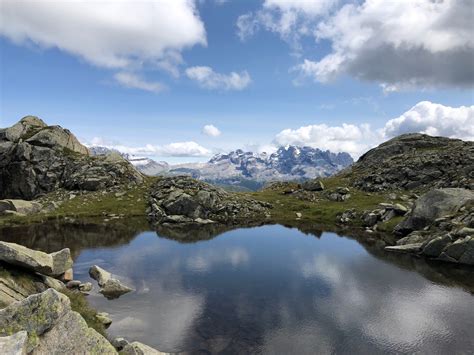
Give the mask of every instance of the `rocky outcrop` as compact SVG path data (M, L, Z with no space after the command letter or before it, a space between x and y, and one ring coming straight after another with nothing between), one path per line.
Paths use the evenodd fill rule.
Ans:
M469 202L474 202L474 191L465 189L455 188L448 188L444 189L435 189L430 191L419 198L416 202L414 207L407 218L394 229L397 234L404 235L416 230L420 230L434 222L438 218L454 214L464 205Z
M158 224L181 224L186 223L190 224L225 223L234 223L245 220L249 221L264 218L268 214L271 207L268 203L258 201L227 192L221 189L186 176L177 176L159 179L152 187L150 193L148 215L151 221Z
M412 209L403 221L395 227L395 233L401 238L397 241L397 245L386 247L387 251L409 252L444 261L470 265L474 265L474 194L472 190L448 188L446 189L437 189L430 191L418 199Z
M474 142L465 141L440 137L434 137L422 134L405 134L390 140L367 152L349 169L340 174L343 177L348 177L352 182L353 186L369 191L377 191L395 189L407 189L405 190L451 187L460 187L474 190Z
M52 354L93 353L116 354L115 349L104 337L88 326L83 318L77 313L71 310L70 302L68 297L52 289L49 289L41 293L32 295L21 301L12 304L0 311L0 336L8 336L23 331L27 331L26 352L34 354Z
M87 190L92 191L126 183L137 183L142 181L143 177L129 162L119 156L107 156L91 157L87 148L81 144L71 132L58 126L48 126L42 121L36 117L28 116L10 128L4 129L0 132L0 198L17 198L29 200L43 194L62 187L71 190Z
M122 352L121 350L121 354L126 355L165 355L170 353L164 353L152 348L151 347L139 342L133 342L124 346Z
M14 243L0 242L0 261L19 266L35 272L50 276L59 276L72 267L73 262L70 255L70 250L67 248L57 252L49 254L40 251L36 251Z
M133 289L127 286L122 283L117 279L112 277L112 274L103 269L96 265L94 265L89 269L89 274L93 279L97 281L100 287L100 291L99 292L109 299L113 299L117 298L126 293L133 291Z

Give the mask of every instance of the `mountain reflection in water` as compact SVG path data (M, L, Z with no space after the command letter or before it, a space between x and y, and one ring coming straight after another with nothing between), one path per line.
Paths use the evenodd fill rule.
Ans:
M473 269L435 263L403 255L387 254L374 244L363 245L353 239L306 228L305 233L278 225L236 229L220 226L207 226L197 229L161 229L156 232L144 232L145 227L134 224L104 225L76 223L59 225L52 224L4 229L0 231L0 238L50 252L66 247L71 248L75 259L75 277L89 282L88 268L95 263L114 273L138 290L110 302L94 291L88 299L97 310L109 312L114 321L108 333L147 343L163 351L246 353L413 353L470 353L474 347L474 324Z

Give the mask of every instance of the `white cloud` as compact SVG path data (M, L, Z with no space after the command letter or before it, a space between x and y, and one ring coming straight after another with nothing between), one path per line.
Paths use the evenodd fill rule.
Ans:
M169 68L171 63L180 62L179 51L198 44L207 45L204 26L196 10L195 2L191 0L179 0L167 1L153 0L143 1L121 0L83 1L78 0L64 1L34 0L1 0L0 33L17 44L34 44L44 48L56 48L81 58L97 66L113 68L127 68L139 66L144 62L154 63L159 67L164 66Z
M158 93L166 89L166 86L160 83L148 81L133 73L127 72L120 72L113 75L116 82L123 86L127 88L138 89L151 92Z
M376 143L380 141L377 134L371 129L370 125L366 124L356 125L343 123L341 126L329 126L325 124L320 124L305 126L295 129L286 129L277 134L274 140L274 144L283 146L287 145L308 146L325 150L329 150L333 152L346 152L350 154L354 157L357 157L370 148Z
M99 137L94 137L89 144L85 143L86 146L102 146L110 149L114 149L120 152L135 155L155 156L178 157L206 157L210 156L212 152L206 148L193 141L172 143L164 145L158 145L146 144L145 146L137 147L132 147L120 144L110 144L105 140Z
M402 134L412 132L418 132L428 134L434 136L444 136L448 137L474 141L474 106L449 107L427 101L422 101L400 116L390 120L386 123L383 130L385 138L390 138Z
M309 146L335 152L346 152L357 158L369 149L394 136L407 133L423 133L435 136L443 136L474 141L474 106L451 107L424 101L417 104L399 117L387 121L382 129L373 129L367 124L354 125L345 123L339 126L329 126L325 124L320 124L305 126L295 129L285 129L276 135L273 143L278 146L292 145Z
M300 0L265 0L261 9L255 12L252 12L239 16L237 23L238 35L242 41L251 36L261 28L279 34L282 38L291 42L296 45L297 39L302 35L309 34L311 26L317 18L327 13L339 0L302 1Z
M205 125L202 130L202 133L208 136L215 137L220 136L222 132L216 127L214 125L210 124L211 125Z
M297 67L303 75L321 82L327 82L342 74L347 74L362 80L380 82L387 93L414 87L450 86L467 87L474 85L474 68L472 61L474 50L474 36L472 36L472 3L468 0L448 0L442 1L420 0L401 0L397 1L367 0L360 5L346 4L337 13L320 22L313 33L317 40L329 40L332 44L332 52L318 61L306 59Z
M208 89L237 90L242 90L248 86L251 82L251 78L247 71L242 71L241 73L233 72L226 74L216 73L212 68L205 66L196 66L186 69L186 75L191 79L198 82L201 87Z

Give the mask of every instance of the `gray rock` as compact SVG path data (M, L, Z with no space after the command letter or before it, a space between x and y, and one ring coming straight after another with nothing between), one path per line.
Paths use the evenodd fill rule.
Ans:
M268 214L268 209L272 207L267 203L250 199L241 195L228 192L222 189L203 182L195 180L187 176L175 176L162 178L153 185L150 192L149 203L148 216L151 221L156 224L162 224L166 223L179 225L182 224L201 224L202 221L212 221L218 223L232 223L244 220L248 221L263 218Z
M79 286L79 290L82 292L89 292L91 291L93 287L92 283L88 282L84 283L81 283Z
M311 191L323 191L324 189L324 185L321 180L317 179L312 179L314 180L309 180L302 183L301 186L304 190Z
M464 253L468 248L468 242L473 238L469 237L465 237L467 238L459 239L457 240L450 245L445 249L444 253L450 257L456 260L459 260Z
M466 242L466 247L464 252L459 259L459 263L470 265L474 265L474 239L472 238Z
M121 354L126 355L161 355L168 354L159 351L146 345L142 343L138 342L135 341L125 346L122 351Z
M112 278L112 274L100 267L96 265L93 265L89 270L89 274L92 278L98 282L99 286L104 286L106 282Z
M455 235L458 237L474 236L474 228L464 227L455 232Z
M452 241L451 237L448 235L444 235L446 236L440 236L433 239L427 242L424 246L422 252L422 254L430 257L438 257L443 251Z
M72 280L66 283L66 287L70 289L79 288L80 284L81 286L81 281L77 280Z
M99 291L102 294L108 299L115 299L123 295L132 291L134 291L135 290L123 284L118 280L113 278L111 279L110 279L103 285Z
M61 147L80 154L89 155L88 149L77 140L77 139L70 131L59 126L49 126L43 128L27 140L25 141L30 144L53 148Z
M396 234L405 235L415 230L420 230L432 223L437 219L443 216L457 212L463 205L471 201L474 201L474 191L456 188L447 188L445 189L437 189L429 191L417 200L413 209L401 223L396 226L395 230Z
M109 299L114 299L120 297L120 296L135 290L123 284L117 279L113 278L111 273L110 273L96 265L95 265L90 268L89 273L92 278L97 281L100 287L99 292Z
M52 289L49 289L41 293L32 295L21 301L12 304L0 311L0 335L6 335L13 332L25 331L29 334L26 347L28 353L37 354L84 354L93 353L116 354L115 350L107 340L94 330L88 327L83 318L77 313L71 310L70 301L66 296Z
M109 314L105 312L98 312L95 317L98 321L103 324L105 328L109 328L112 323L112 319L111 319Z
M27 355L27 342L28 336L26 331L20 331L10 336L0 337L0 354L23 355Z
M40 211L42 207L39 203L35 202L16 199L9 199L5 200L0 200L0 212L9 211L15 211L21 214L27 215L28 214L36 213Z
M122 337L117 337L112 340L111 343L117 351L119 351L123 350L124 347L129 344L128 340Z
M411 244L400 245L394 246L387 246L386 245L385 250L389 251L398 252L412 253L416 253L420 251L422 246L422 243L413 243Z
M14 243L0 242L0 260L10 264L20 266L39 273L50 276L58 276L64 273L67 269L71 268L73 262L70 255L70 250L66 248L58 252L49 254L42 252L33 250Z

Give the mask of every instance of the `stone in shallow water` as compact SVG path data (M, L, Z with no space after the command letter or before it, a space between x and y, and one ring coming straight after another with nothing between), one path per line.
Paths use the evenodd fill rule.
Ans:
M389 246L385 247L385 250L389 251L398 252L402 252L411 253L418 252L420 251L423 244L424 243L412 243L414 244L409 244L393 246Z
M92 278L97 281L101 288L99 292L109 299L114 299L120 297L120 296L135 290L127 286L122 283L117 279L113 278L111 273L103 269L96 265L95 265L90 268L89 273Z
M139 342L133 342L125 346L121 352L121 354L128 355L162 355L167 354L169 353L164 353L144 344Z
M48 254L43 252L30 249L18 244L5 242L0 242L0 261L3 261L9 264L20 266L39 273L50 276L59 276L72 266L73 262L70 255L70 250L66 248L58 252Z

